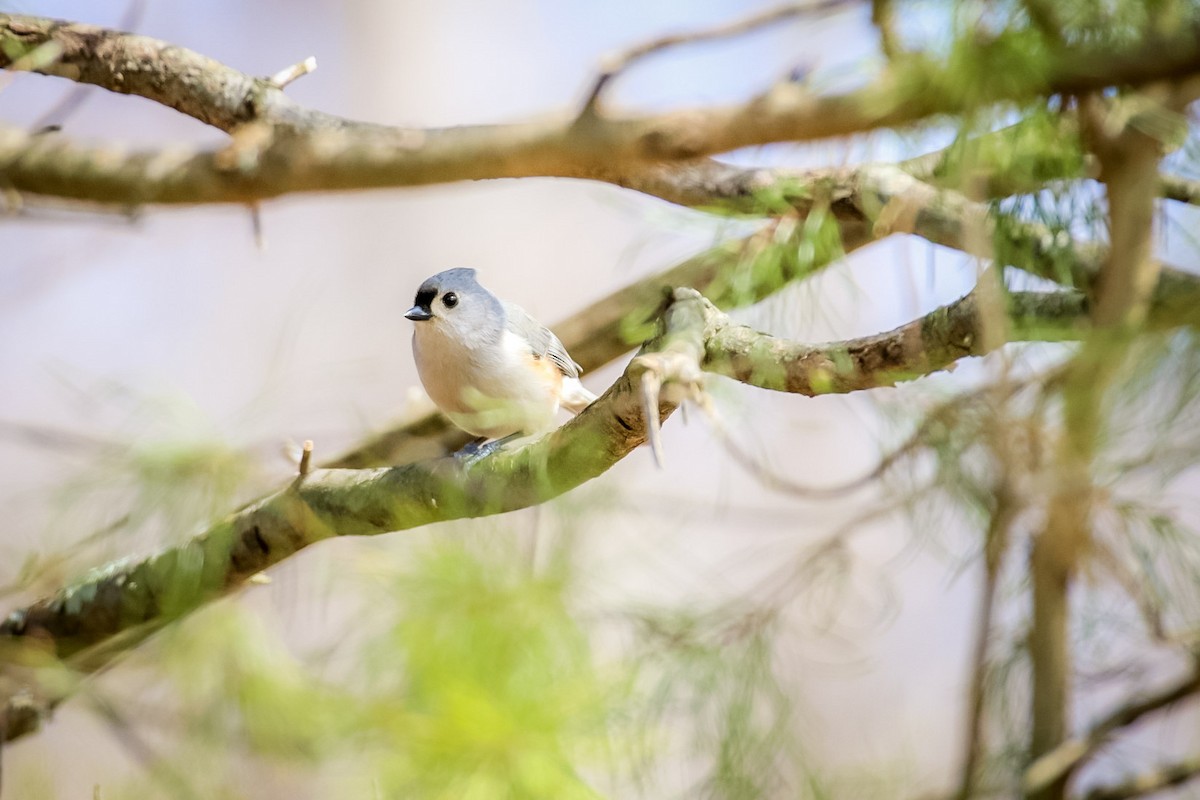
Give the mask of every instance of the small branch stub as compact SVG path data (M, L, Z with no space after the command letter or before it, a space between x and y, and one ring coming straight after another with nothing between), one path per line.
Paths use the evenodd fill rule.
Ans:
M298 468L298 474L303 477L309 472L314 445L312 440L305 440L302 447L302 451Z
M248 207L249 214L253 239L256 249L260 252L266 251L266 242L263 228L261 208L261 203L250 203Z
M314 55L309 57L298 63L281 70L268 78L268 82L277 88L282 89L299 78L312 72L317 69L317 61Z

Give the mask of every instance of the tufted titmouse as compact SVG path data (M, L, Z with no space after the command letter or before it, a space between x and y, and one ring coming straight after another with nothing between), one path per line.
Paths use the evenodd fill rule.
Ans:
M576 415L597 398L578 381L580 370L557 337L518 306L499 299L476 281L474 269L454 268L429 277L418 289L414 305L404 316L414 322L413 353L420 378L431 399L456 425L475 435L491 439L543 432L553 427L555 414L561 406Z

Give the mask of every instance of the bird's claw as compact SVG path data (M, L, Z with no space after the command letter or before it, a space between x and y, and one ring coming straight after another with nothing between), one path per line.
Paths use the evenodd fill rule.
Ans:
M470 442L454 453L453 457L461 463L468 465L493 454L502 448L512 437L503 438L489 441L474 441Z

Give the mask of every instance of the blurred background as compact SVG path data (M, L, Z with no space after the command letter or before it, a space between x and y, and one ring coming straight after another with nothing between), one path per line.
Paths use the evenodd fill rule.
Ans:
M676 698L654 720L623 719L618 736L586 745L585 783L610 796L695 796L722 757L721 726L767 724L762 775L788 760L797 771L770 797L841 792L911 796L948 789L956 776L977 580L975 525L950 509L935 518L890 504L882 487L819 504L768 490L729 459L702 418L665 426L666 469L639 450L600 478L549 506L494 518L314 546L128 659L62 708L44 731L5 749L4 787L15 797L147 796L374 797L423 785L431 796L477 796L416 774L443 755L408 756L403 776L352 771L353 754L299 756L254 725L338 730L305 680L370 697L390 671L447 676L489 642L564 625L607 693L672 672L641 649L676 624L711 637L713 664L693 650L683 671L713 670L710 698L722 697L720 670L764 676L750 701L709 712ZM115 557L136 557L197 532L206 521L280 484L295 470L289 448L312 438L320 461L393 424L420 394L403 313L422 279L449 266L475 266L486 286L551 324L616 289L748 228L603 184L526 178L412 190L290 197L262 206L260 241L247 208L152 209L131 217L36 210L0 219L0 346L0 580L11 608ZM320 68L287 88L299 103L352 118L411 127L516 121L579 103L603 55L661 34L715 25L771 4L728 0L436 2L192 2L0 2L1 9L137 29L261 76L314 55ZM982 374L978 363L898 389L812 399L772 394L714 379L713 391L724 419L763 463L803 484L833 486L868 473L925 408ZM847 87L867 75L878 47L866 6L730 39L671 50L622 75L609 98L616 107L646 111L743 100L799 66L816 88ZM886 331L970 290L977 266L965 255L894 238L736 317L770 332L817 342ZM71 137L146 145L218 146L225 134L147 101L89 89L60 121L60 105L77 87L54 78L1 74L0 122L25 128L59 121ZM914 141L887 132L845 142L766 148L729 157L750 164L828 165L913 154L946 141L937 129ZM564 612L509 610L480 623L457 651L437 633L497 585L549 592ZM258 670L298 677L261 708L241 694L242 735L219 738L215 699ZM381 629L424 654L446 644L443 662L389 664ZM1137 747L1172 748L1188 738L1178 727L1156 732ZM623 369L625 359L584 379L598 393ZM561 720L589 717L575 697Z

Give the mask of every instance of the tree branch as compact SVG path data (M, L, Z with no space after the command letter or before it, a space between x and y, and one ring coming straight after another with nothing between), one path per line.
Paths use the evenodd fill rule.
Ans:
M938 190L888 165L867 165L859 169L826 171L810 184L793 183L810 210L819 196L838 219L843 253L849 253L893 232L910 232L929 241L991 259L996 226L1001 224L1009 246L1001 256L1004 262L1046 279L1084 288L1090 287L1106 255L1102 247L1065 240L1040 224L989 215L987 208L948 190ZM744 238L724 243L673 268L621 289L554 327L557 334L587 372L611 361L631 349L631 332L644 327L662 306L663 291L673 286L693 286L705 294L719 307L726 309L758 301L782 284L822 269L833 257L832 253L807 265L805 271L786 271L773 283L755 285L752 293L737 290L737 276L747 274L760 253L777 244L769 228ZM406 462L452 452L466 442L465 436L437 413L426 410L380 434L327 466L356 468ZM1195 323L1200 315L1200 278L1180 270L1164 266L1153 300L1150 322L1157 327ZM972 228L984 234L968 235Z
M841 225L841 251L815 255L814 260L795 269L784 268L772 281L756 281L749 292L739 288L739 277L750 273L758 257L771 247L799 247L798 238L777 242L769 229L718 245L671 268L626 286L599 300L553 327L555 332L586 373L621 357L652 333L652 325L663 308L664 299L675 286L690 286L701 292L718 308L729 309L757 302L787 283L819 271L841 256L857 250L874 241L865 225L849 223ZM332 468L360 468L400 464L455 452L470 438L429 405L325 465Z
M1159 189L1162 196L1168 199L1192 205L1200 205L1200 181L1188 179L1181 176L1170 174L1160 174L1159 179Z
M956 249L1005 266L1013 266L1038 277L1090 292L1109 256L1107 249L1096 243L1076 241L1065 232L1056 232L1045 225L1006 214L993 214L985 205L971 201L959 193L926 184L894 165L866 165L845 176L829 178L874 226L877 239L892 233L911 233L936 244ZM1192 273L1157 263L1158 280L1151 296L1151 313L1156 325L1192 324L1200 317L1200 280Z
M1139 699L1131 701L1111 712L1082 736L1067 740L1035 760L1026 771L1023 783L1028 794L1059 781L1072 773L1116 733L1130 726L1146 715L1189 698L1200 690L1200 667L1193 667L1191 672L1168 687Z
M1185 783L1200 774L1200 756L1193 756L1176 762L1160 766L1146 772L1137 774L1113 785L1095 787L1082 796L1082 800L1127 800L1152 794Z
M814 347L777 339L734 324L695 290L679 289L663 315L663 330L598 401L565 426L529 445L501 451L472 463L444 458L384 469L321 469L299 477L284 490L236 512L190 542L138 563L119 562L101 569L52 597L12 613L0 626L0 645L7 652L27 646L82 673L96 671L161 627L207 601L240 587L249 577L320 540L340 535L374 535L446 520L495 514L545 502L605 472L641 443L657 420L644 416L642 386L647 372L663 387L685 385L693 392L700 368L768 388L801 392L844 391L893 383L945 368L971 352L970 320L980 321L967 299L881 336ZM1015 304L1045 324L1066 330L1083 313L1077 297L1021 295ZM11 739L30 732L60 697L30 704L27 691L5 705L6 735ZM656 404L662 418L676 408L678 394L666 391Z
M707 332L704 369L761 388L812 396L829 393L844 393L888 386L947 368L963 358L984 355L991 350L983 333L984 323L978 299L973 291L951 304L938 308L921 318L884 333L829 344L815 345L776 339L735 324L714 309ZM1010 341L1076 339L1082 329L1078 327L1086 318L1083 296L1073 292L1051 293L1021 292L1010 295L1013 335Z
M588 178L638 189L656 185L660 197L671 182L655 166L772 142L814 140L913 123L939 114L961 112L1003 101L1060 93L1075 94L1116 85L1135 85L1200 72L1200 32L1188 26L1170 34L1152 35L1124 52L1079 46L1056 49L1044 76L1028 81L991 82L972 93L941 90L942 69L915 55L896 61L863 88L845 94L817 95L804 86L785 82L744 103L642 116L559 115L527 123L435 129L403 129L356 122L300 107L264 78L253 78L191 51L151 39L87 25L0 13L0 68L25 68L155 100L227 131L257 121L271 130L232 160L227 150L183 153L163 149L128 153L112 148L77 145L58 137L34 137L11 130L0 136L0 180L18 191L123 204L253 202L289 193L422 185L473 179L539 176ZM55 59L22 62L22 55L51 44L59 51ZM984 44L978 49L984 75L990 51ZM692 163L701 173L722 172L718 166ZM690 195L686 188L675 185L676 196Z
M123 153L106 148L84 149L58 137L0 130L0 182L7 180L11 188L134 206L152 202L196 202L208 199L248 202L286 192L404 185L504 175L557 174L606 181L685 205L763 213L764 207L793 208L803 216L822 203L842 223L879 222L879 212L896 203L914 208L912 232L934 242L990 257L967 232L1005 224L1015 265L1055 281L1069 273L1075 286L1088 286L1098 273L1105 253L1097 246L1062 241L1043 226L1006 219L989 221L987 209L952 192L934 189L899 170L871 164L855 170L772 171L737 168L704 158L668 163L621 159L602 135L573 124L552 135L575 143L558 153L544 141L553 123L422 131L358 123L300 107L265 79L252 78L195 53L148 38L88 26L0 14L0 44L7 37L27 48L53 43L62 50L59 59L39 69L157 100L225 130L246 129L227 148L213 153ZM1197 307L1199 283L1191 275L1165 274L1157 299L1188 315ZM514 155L512 148L523 148L532 161L555 160L555 169L526 171L526 156ZM38 187L21 181L17 174L37 175ZM600 119L590 126L624 125ZM250 125L254 121L268 123L269 131ZM599 161L587 162L593 149Z

